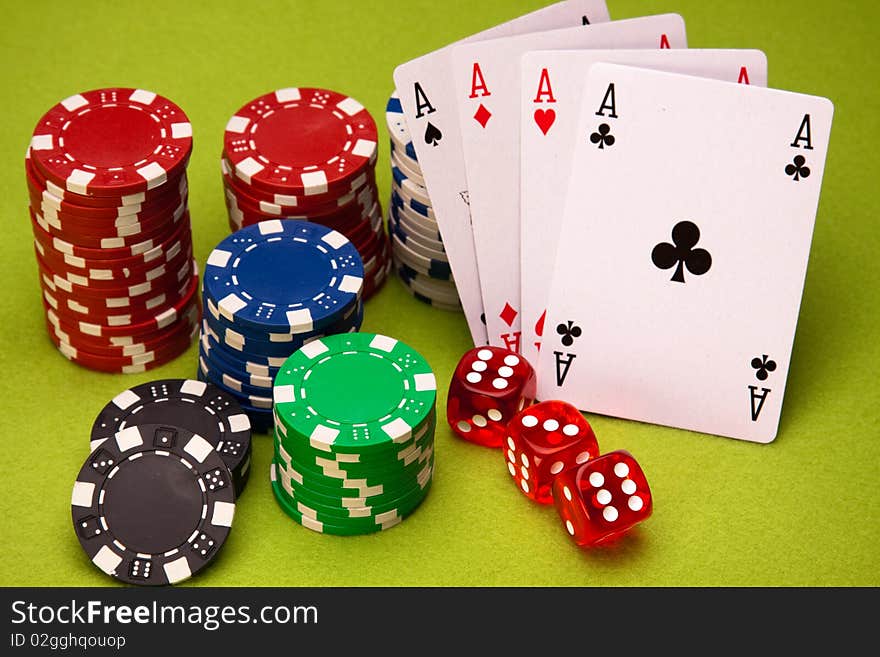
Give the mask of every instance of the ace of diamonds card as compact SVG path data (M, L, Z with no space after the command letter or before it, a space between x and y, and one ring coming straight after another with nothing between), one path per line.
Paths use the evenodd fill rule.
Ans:
M833 112L832 102L825 98L601 62L591 67L584 90L542 346L538 361L539 399L563 399L586 411L763 443L772 441L777 433L813 233Z

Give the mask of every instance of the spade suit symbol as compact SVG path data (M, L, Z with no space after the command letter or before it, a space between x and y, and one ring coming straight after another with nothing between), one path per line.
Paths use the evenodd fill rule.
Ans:
M442 132L430 122L428 122L424 136L425 143L436 147L442 139Z

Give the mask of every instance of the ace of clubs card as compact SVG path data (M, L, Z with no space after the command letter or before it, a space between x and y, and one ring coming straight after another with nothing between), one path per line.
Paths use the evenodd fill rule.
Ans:
M563 399L585 411L763 443L772 441L777 433L816 217L834 105L826 98L601 62L591 67L584 90L538 370L539 399Z

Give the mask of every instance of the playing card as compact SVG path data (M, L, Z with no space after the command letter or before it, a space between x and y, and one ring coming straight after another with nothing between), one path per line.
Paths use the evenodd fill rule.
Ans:
M520 352L519 243L519 101L520 57L524 52L545 48L634 48L687 47L684 22L679 14L664 14L581 27L538 32L456 46L452 50L451 58L470 206L472 230L489 343Z
M543 340L538 360L539 398L567 400L581 410L758 442L771 442L777 433L820 192L834 105L825 98L602 62L591 67L583 93Z
M449 58L451 45L397 66L393 76L434 213L474 344L487 344L487 334L484 320L479 278L470 226L468 199L457 112L453 104L453 83ZM592 24L607 21L609 17L604 0L570 0L557 3L471 36L459 43L564 27Z
M559 230L561 223L583 87L589 67L596 62L618 63L760 86L767 86L767 62L765 54L758 50L678 49L652 50L547 50L528 52L521 59L521 82L519 90L520 116L520 232L518 246L520 257L510 259L514 266L519 265L522 327L522 354L529 362L536 363L544 324L548 293L554 267Z

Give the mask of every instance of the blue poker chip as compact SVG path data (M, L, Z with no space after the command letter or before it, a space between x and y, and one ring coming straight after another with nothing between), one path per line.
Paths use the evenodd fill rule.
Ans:
M391 165L398 167L403 174L419 186L425 189L424 193L427 194L427 190L425 186L424 178L418 163L405 156L398 146L391 140L390 145L390 157Z
M203 319L201 333L203 337L207 337L209 348L217 351L219 356L236 367L238 371L267 376L274 375L283 364L287 357L276 357L272 356L260 357L253 356L246 352L237 350L223 343L223 339L208 325L207 321Z
M409 157L404 149L393 139L390 140L390 152L394 158L404 162L407 166L411 167L415 170L420 170L417 160Z
M392 208L388 214L388 222L389 232L394 232L406 243L411 241L439 252L445 252L445 248L440 239L434 238L430 238L429 235L438 235L428 229L415 229L407 219L402 220L399 212Z
M359 298L356 304L349 306L339 313L335 322L317 330L305 333L290 333L260 332L249 326L241 326L231 321L223 315L218 305L204 294L203 296L203 316L209 327L214 331L216 339L238 352L251 352L255 355L259 354L270 355L281 355L286 351L288 355L300 348L309 340L329 334L349 331L364 307L363 298ZM271 351L262 351L258 348L264 344L278 345L278 349ZM255 345L256 350L251 350L248 345Z
M226 385L219 374L209 366L204 359L199 358L197 369L199 374L205 381L214 385L226 393L235 397L239 403L261 410L271 410L272 406L272 399L271 394L267 397L263 395L262 390L257 390L255 394L236 390Z
M269 388L273 385L275 376L280 368L264 367L255 371L249 371L246 364L235 362L223 352L222 348L218 347L206 333L202 333L199 342L200 352L203 353L225 373L240 383L251 385L255 387Z
M396 165L392 164L392 181L407 197L423 203L425 207L429 207L430 201L426 188L408 177L405 172Z
M392 203L396 204L400 207L403 207L413 211L420 215L433 220L433 209L427 205L410 197L404 197L392 184Z
M422 256L412 251L412 249L404 244L393 232L391 236L393 254L414 270L424 275L438 280L449 281L453 280L453 276L448 262Z
M217 365L200 345L198 361L199 366L212 382L215 379L219 380L223 387L235 391L235 396L243 400L242 395L246 395L260 397L271 397L272 391L272 387L256 386L251 384L233 376L224 371L221 366Z
M436 299L421 292L415 289L411 283L401 277L401 281L405 290L419 301L432 307L452 312L461 312L462 309L459 303L450 303Z
M224 379L228 379L230 387L237 389L240 386L249 386L256 390L261 390L265 393L270 392L274 381L274 376L267 376L253 375L241 372L234 366L231 366L218 355L217 351L209 347L206 340L200 340L199 345L199 354L200 358L205 358L214 370L221 373Z
M427 221L420 222L411 218L411 215L406 215L404 210L396 205L392 200L389 210L390 218L409 232L415 232L424 237L438 243L442 243L442 237L440 233L432 227L432 224ZM414 226L414 230L409 230L407 226Z
M356 248L341 234L320 224L291 219L263 221L243 228L226 237L210 254L205 267L203 288L205 296L214 301L222 316L237 326L248 327L260 332L306 333L318 330L336 322L340 313L359 300L363 287L363 262Z
M451 283L427 278L396 258L395 265L397 274L406 285L412 290L430 298L435 301L441 303L460 306L460 299L456 287Z
M358 330L363 322L364 314L364 306L362 301L342 320L317 333L291 335L291 340L279 341L273 341L262 338L249 336L233 330L219 323L209 312L204 314L204 320L214 333L217 342L232 352L240 355L242 359L246 358L252 361L259 362L271 358L283 359L289 356L310 341L331 334L352 332Z
M258 408L271 409L271 403L272 393L271 389L253 386L241 383L224 375L222 371L214 366L211 361L200 354L198 362L198 366L202 374L213 384L228 394L233 396L240 402Z
M394 141L401 146L406 155L417 162L417 157L403 111L402 105L396 88L391 95L386 105L386 120L389 133Z
M388 226L389 234L395 236L415 253L422 256L435 258L441 261L446 259L445 250L437 250L432 247L426 246L422 240L416 235L408 233L405 228L394 219L392 213L388 221Z
M397 189L405 199L413 199L421 203L427 207L431 207L431 201L425 186L413 178L408 175L406 171L402 168L392 159L391 165L392 177L392 188Z
M256 408L245 403L238 403L248 417L251 423L252 432L261 433L269 433L274 427L273 413L271 409ZM211 383L201 372L200 368L197 368L197 379L205 383Z

